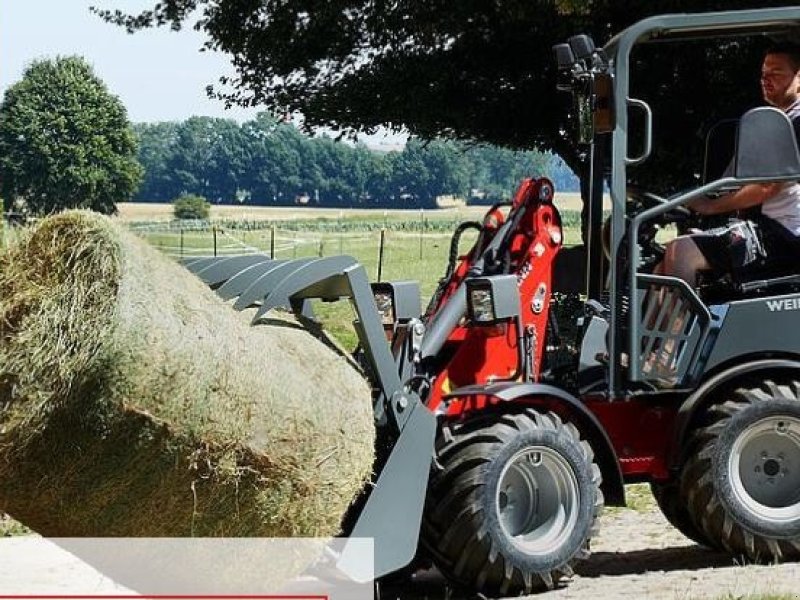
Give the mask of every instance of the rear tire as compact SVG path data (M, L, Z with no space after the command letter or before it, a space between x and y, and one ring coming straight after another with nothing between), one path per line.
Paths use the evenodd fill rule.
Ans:
M728 400L708 409L706 425L694 432L693 439L699 449L688 460L681 479L681 489L694 523L717 547L758 562L771 562L800 559L800 383L794 381L784 384L765 381L762 386L736 390Z
M582 440L574 425L562 421L556 414L527 410L523 413L477 418L462 424L446 425L436 448L442 470L432 477L423 524L423 542L440 570L450 579L475 591L490 595L510 595L554 588L560 578L571 576L575 561L587 558L590 539L603 505L600 470L593 461L593 453L588 443Z

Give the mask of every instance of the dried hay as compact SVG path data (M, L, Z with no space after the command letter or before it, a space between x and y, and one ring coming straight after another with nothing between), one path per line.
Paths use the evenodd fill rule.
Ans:
M106 218L87 212L71 212L46 219L0 257L0 509L45 536L335 536L342 516L371 473L374 434L368 387L350 364L289 320L279 325L250 326L188 272Z

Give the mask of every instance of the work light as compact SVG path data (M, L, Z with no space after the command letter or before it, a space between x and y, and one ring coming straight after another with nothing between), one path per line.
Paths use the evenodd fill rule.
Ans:
M380 282L371 284L374 299L384 328L389 328L398 323L403 323L415 318L419 318L421 314L420 292L418 283L413 281L398 281L394 282Z
M383 325L393 325L395 321L394 300L392 292L389 288L382 290L374 290L374 299Z
M569 44L564 43L553 46L553 50L558 67L561 70L570 70L576 62L575 56Z
M472 321L479 323L491 323L496 321L491 290L490 288L479 288L470 289L470 301Z
M518 318L520 313L520 302L516 275L497 275L470 279L466 280L467 292L468 315L473 325L481 326L490 325L503 321Z

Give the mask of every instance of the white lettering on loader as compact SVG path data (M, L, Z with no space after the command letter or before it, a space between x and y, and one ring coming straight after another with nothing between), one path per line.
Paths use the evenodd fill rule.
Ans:
M771 312L775 312L795 310L800 310L800 297L795 297L791 298L787 298L776 300L767 300L766 303Z

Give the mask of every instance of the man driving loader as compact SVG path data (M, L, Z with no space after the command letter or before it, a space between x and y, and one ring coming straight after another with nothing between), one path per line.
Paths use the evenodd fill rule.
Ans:
M800 182L784 183L749 184L718 198L702 197L690 202L689 207L701 215L731 213L760 205L760 214L752 220L737 220L725 226L677 237L667 244L662 263L656 267L656 273L676 276L696 286L698 272L710 270L716 273L734 273L747 267L760 265L779 266L800 259ZM765 53L760 80L762 94L766 103L785 112L792 122L800 145L800 44L781 43L773 46Z

